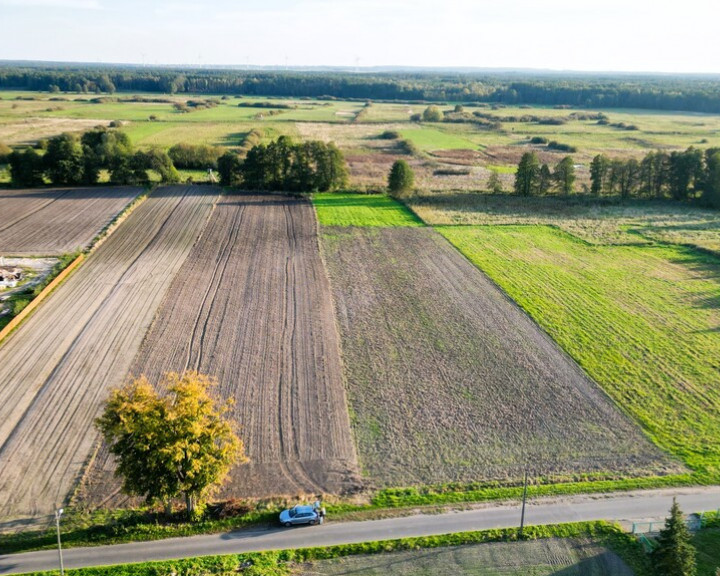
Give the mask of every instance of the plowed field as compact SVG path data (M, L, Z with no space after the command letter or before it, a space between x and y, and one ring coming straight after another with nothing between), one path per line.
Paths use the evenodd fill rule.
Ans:
M313 209L309 202L281 197L240 195L221 198L206 229L174 280L131 370L134 375L145 374L155 383L164 371L197 370L218 377L221 397L235 399L233 411L252 463L235 469L225 490L226 494L251 496L344 491L356 484L356 460L344 393L337 332L334 321L328 281L320 255ZM89 475L87 499L95 504L118 503L117 482L112 479L113 462L103 447Z
M60 189L0 190L0 255L59 255L85 248L100 231L141 192L138 188L117 187L111 188Z
M485 276L434 230L417 228L353 229L325 228L322 237L340 328L353 425L363 470L381 485L406 485L520 477L526 464L534 475L567 475L579 472L620 472L629 474L678 470L678 465L671 463L577 366L573 361Z
M0 516L48 513L56 503L61 503L81 472L97 438L93 424L109 389L124 380L164 294L206 224L218 193L217 189L172 187L159 190L135 210L127 219L67 281L59 287L23 325L0 346L0 512Z

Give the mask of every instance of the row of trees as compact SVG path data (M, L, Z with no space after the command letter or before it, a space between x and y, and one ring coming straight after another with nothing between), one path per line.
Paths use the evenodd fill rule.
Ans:
M500 73L476 72L452 73L428 72L408 73L404 72L355 74L347 72L289 72L163 68L150 68L134 66L54 66L49 64L21 65L0 65L0 89L9 89L112 93L116 90L130 92L257 95L293 97L322 97L391 100L485 102L604 108L622 107L720 113L720 81L715 78L691 77L678 78L655 76L593 78L579 75L526 74L524 78Z
M574 162L571 156L565 157L555 165L552 171L547 164L540 164L538 157L534 152L527 152L522 156L517 169L514 186L515 193L522 196L544 195L553 190L568 195L573 192L576 178Z
M676 151L669 153L658 151L648 153L642 160L630 159L612 159L602 154L596 156L590 164L591 192L596 195L619 195L624 198L639 197L672 198L676 200L701 199L706 203L715 207L720 207L720 148L712 148L704 151L691 147L684 151Z
M301 143L295 143L285 135L266 145L262 144L256 145L249 149L243 161L235 152L227 152L218 159L218 170L222 185L239 185L252 190L283 191L328 191L340 188L347 184L348 174L346 163L340 150L332 143L326 143L319 141L309 141Z
M156 171L164 183L176 182L180 179L171 159L165 151L158 149L151 149L147 151L135 151L127 135L121 131L99 128L85 133L79 137L73 134L62 134L48 140L43 155L33 148L13 151L8 157L12 183L17 186L35 186L43 184L46 177L55 185L90 185L98 182L101 169L109 170L111 182L119 184L137 184L149 181L148 170Z
M677 200L699 199L708 205L720 208L720 148L712 148L704 151L691 147L686 150L667 153L662 151L650 152L640 161L633 159L612 159L603 154L595 156L590 165L590 192L594 195L618 195L623 198L639 197L670 198ZM514 192L522 196L544 195L552 191L567 195L573 193L576 179L575 166L572 157L566 156L551 169L547 164L541 164L535 152L527 152L521 157L515 177Z

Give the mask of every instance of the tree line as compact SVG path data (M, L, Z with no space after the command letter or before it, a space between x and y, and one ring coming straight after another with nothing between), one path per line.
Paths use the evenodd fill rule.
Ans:
M594 195L616 195L622 198L671 198L677 200L695 200L716 208L720 208L720 148L711 148L704 151L691 147L686 150L669 152L659 151L648 152L639 162L636 158L622 159L612 159L604 154L595 155L590 165L590 187L588 192ZM526 152L520 160L515 177L514 190L516 194L524 196L541 195L556 191L566 195L573 193L576 179L574 162L571 156L564 157L552 170L547 164L541 164L535 152Z
M346 186L348 179L348 173L345 161L341 152L334 144L315 141L296 143L286 136L282 136L269 144L258 144L251 147L243 160L236 152L228 151L218 159L218 170L222 185L236 185L252 190L275 191L330 191Z
M720 78L710 76L682 77L640 76L592 77L585 75L545 76L528 73L525 78L500 73L418 72L369 73L360 75L346 72L284 72L210 69L149 68L136 66L30 65L12 65L0 65L0 89L14 89L57 92L111 93L116 91L133 92L256 95L291 97L425 101L492 102L500 103L603 108L630 107L635 108L720 113Z
M111 183L120 184L141 184L149 181L148 171L153 170L159 174L162 182L170 183L180 180L177 171L166 151L156 148L145 151L135 151L127 135L121 131L98 128L78 136L74 134L61 134L42 143L40 152L34 148L15 150L8 156L12 185L27 187L42 185L47 177L53 185L92 185L99 181L101 170L108 170Z
M112 184L142 184L150 181L148 170L156 172L164 184L178 182L180 178L177 168L196 169L217 169L223 185L241 186L252 190L302 192L335 190L348 184L348 170L342 153L334 144L315 141L296 143L284 136L266 145L259 143L260 133L255 131L250 133L252 145L237 152L206 145L176 144L167 151L156 147L146 150L135 150L127 135L122 131L100 127L79 135L65 133L42 142L36 147L14 150L0 144L0 162L9 162L12 185L23 187L41 186L48 180L54 185L92 185L98 183L102 169L106 170Z

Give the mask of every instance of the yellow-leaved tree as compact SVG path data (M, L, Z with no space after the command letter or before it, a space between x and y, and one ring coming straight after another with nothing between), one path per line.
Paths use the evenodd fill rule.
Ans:
M156 388L143 376L133 380L111 392L102 416L95 421L117 462L116 474L123 479L123 491L130 495L142 496L150 503L162 501L168 508L173 498L183 495L188 515L193 518L199 503L203 503L224 480L233 466L247 461L243 444L230 421L225 418L229 403L219 407L210 392L218 383L212 378L194 371L181 373L166 373Z

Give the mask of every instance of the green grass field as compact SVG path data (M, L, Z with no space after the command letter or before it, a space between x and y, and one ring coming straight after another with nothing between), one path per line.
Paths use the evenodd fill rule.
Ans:
M694 246L720 254L720 211L669 201L635 200L620 202L615 199L596 199L585 197L520 197L512 195L492 195L465 193L448 194L421 194L408 200L408 204L415 213L429 225L552 225L593 244L648 244L656 242Z
M720 292L720 259L681 246L595 246L549 226L480 226L476 227L439 227L439 231L490 277L552 336L623 409L636 419L655 442L697 470L717 471L720 466L720 387Z
M410 141L423 151L465 149L469 149L476 150L479 146L471 138L469 134L463 133L455 133L441 129L439 124L435 125L419 125L415 128L401 130L402 137Z
M317 212L319 223L324 226L350 226L373 227L417 226L423 226L422 222L409 210L403 205L390 197L382 195L368 195L328 193L326 194L314 194L312 200Z
M166 148L181 142L238 147L244 134L255 128L262 128L266 141L283 134L299 139L315 138L336 142L350 159L351 184L376 189L386 183L387 170L378 168L398 156L398 150L376 138L385 130L397 131L419 149L415 159L416 181L422 188L439 191L483 190L487 179L443 177L435 174L436 170L457 167L457 154L466 156L458 162L463 166L494 169L506 176L505 189L509 188L513 172L522 153L532 148L539 153L543 162L556 163L564 154L528 144L531 137L540 136L578 147L573 157L578 167L577 189L589 181L588 165L594 155L603 152L613 156L639 156L653 149L675 150L695 146L701 148L720 146L720 115L628 110L560 110L544 107L503 107L499 108L466 106L466 113L480 111L501 121L496 127L479 126L474 123L419 123L410 121L410 117L423 111L427 105L377 102L368 107L354 101L253 97L244 98L186 94L138 94L146 99L164 99L168 102L129 102L133 94L101 95L99 103L95 94L0 91L0 142L24 145L65 132L79 132L120 120L136 146L143 148L154 146ZM631 131L587 120L571 119L570 114L600 112L607 114L610 122L637 126ZM216 107L185 113L175 110L172 104L211 98L219 102ZM533 122L508 122L503 118L529 116L565 118L565 124L550 125ZM270 108L237 105L254 103L270 104ZM440 103L441 111L451 111L454 105Z

